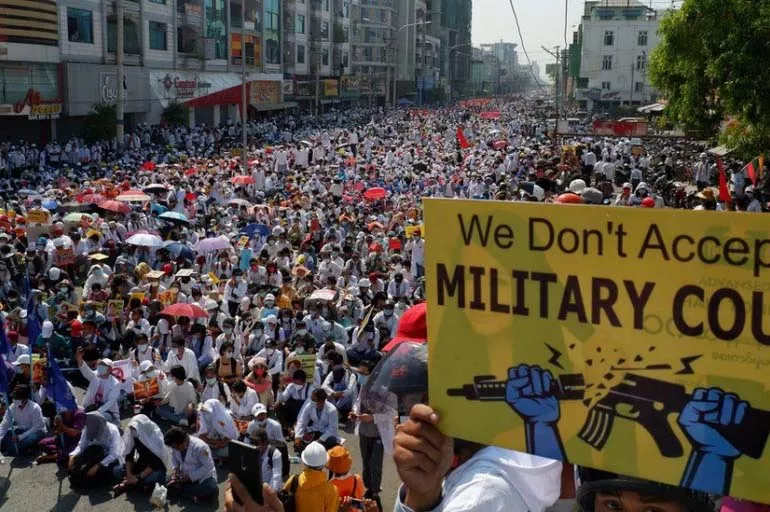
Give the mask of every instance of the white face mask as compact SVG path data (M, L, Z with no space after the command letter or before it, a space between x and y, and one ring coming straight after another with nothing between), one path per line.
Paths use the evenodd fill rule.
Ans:
M262 428L265 427L266 423L267 423L267 419L263 420L256 420L256 424L260 427Z
M217 379L215 378L209 378L205 380L209 386L213 386L216 385L217 381Z
M298 354L304 354L305 350L303 346L298 346L297 348L296 346L295 353Z
M137 346L137 350L141 353L145 353L148 347L148 344L138 344Z
M233 352L226 352L225 355L226 358L232 358L233 354Z
M259 337L260 336L263 334L263 330L261 329L256 329L254 332L255 336Z
M13 404L18 408L21 408L23 404L23 400L13 400Z
M97 368L97 375L101 377L108 375L109 371L108 367L103 365L99 365Z
M275 349L271 348L267 348L266 351L266 353L270 356L274 355Z
M233 329L230 327L225 327L223 331L226 334L231 334Z

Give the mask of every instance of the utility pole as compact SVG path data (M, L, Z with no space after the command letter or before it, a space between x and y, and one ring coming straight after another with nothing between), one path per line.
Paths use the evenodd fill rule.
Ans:
M241 7L242 16L241 39L241 77L242 83L241 92L242 110L241 114L242 120L242 152L241 156L244 174L248 172L248 110L247 93L246 70L246 50L245 27L245 1Z
M123 55L124 51L124 33L123 20L124 16L123 9L123 0L116 0L117 21L116 48L116 57L117 73L116 82L117 92L116 115L116 136L118 149L122 149L123 145L124 131L124 91L123 87L124 79Z

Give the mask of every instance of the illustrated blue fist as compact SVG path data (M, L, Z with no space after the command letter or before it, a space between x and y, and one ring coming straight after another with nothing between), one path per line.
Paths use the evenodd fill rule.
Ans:
M554 379L550 371L542 370L539 366L519 365L508 370L508 380L506 386L506 401L512 408L526 423L555 423L560 417L559 402L550 390Z
M714 427L740 425L749 407L748 402L742 401L736 394L724 393L720 388L697 388L681 412L678 421L693 445L694 450L706 454L711 454L727 459L735 459L742 454L723 436Z

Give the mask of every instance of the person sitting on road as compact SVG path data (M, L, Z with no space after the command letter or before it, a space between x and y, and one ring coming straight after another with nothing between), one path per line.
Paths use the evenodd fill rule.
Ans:
M116 497L131 488L140 487L146 492L151 491L155 484L164 484L166 480L166 474L171 468L171 456L169 448L164 444L163 435L159 427L145 415L139 414L131 419L123 437L125 447L124 452L126 459L125 467L117 466L114 472L116 479L122 481L112 489Z
M295 451L299 454L303 451L303 446L313 441L318 440L328 449L339 444L338 423L338 411L332 404L327 401L327 393L322 389L315 389L311 395L311 402L305 405L299 415L295 429L294 438Z
M68 470L70 485L74 488L89 489L114 482L114 475L124 463L124 444L118 429L115 425L107 421L101 413L95 411L86 413L85 427L82 432L78 445L70 454Z
M164 444L172 449L172 469L171 476L167 484L169 491L190 499L197 503L212 499L218 492L216 477L216 467L209 446L202 440L189 434L177 427L173 427L164 435Z
M39 405L30 399L30 388L25 385L17 385L13 392L13 402L6 411L0 424L0 448L4 453L16 456L23 454L36 447L37 443L43 439L46 429L42 411Z

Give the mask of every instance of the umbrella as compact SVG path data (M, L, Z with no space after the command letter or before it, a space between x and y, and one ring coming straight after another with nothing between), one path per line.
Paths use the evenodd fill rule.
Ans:
M169 251L174 259L182 258L189 261L193 261L194 257L193 253L190 247L177 241L168 241L164 244L164 248Z
M228 239L222 236L218 237L208 238L201 240L195 244L193 248L195 251L200 253L205 252L211 252L223 249L227 249L231 247L231 245Z
M123 202L118 201L114 200L105 200L107 201L100 202L97 206L102 209L118 213L131 213L131 207Z
M497 150L501 150L506 148L508 143L504 140L498 140L493 143L493 147Z
M164 206L160 204L156 203L153 203L150 210L152 214L160 214L165 213L169 209Z
M81 196L77 199L80 203L99 204L106 199L102 194L88 193L90 194L85 194Z
M252 207L252 204L246 200L245 199L235 198L236 199L231 199L228 204L234 204L239 206L243 206L248 208Z
M80 223L84 219L89 223L93 221L93 217L90 214L77 212L73 212L66 215L63 219L64 222L76 223Z
M127 243L133 245L147 247L163 247L163 241L159 236L145 233L139 233L129 237L126 241Z
M52 199L47 199L41 202L43 208L50 210L54 210L58 207L58 203L56 200Z
M120 194L114 199L118 201L129 202L142 202L151 200L151 197L139 191L131 191Z
M145 192L154 193L160 193L167 192L168 188L164 185L160 184L151 184L141 189Z
M209 318L209 314L203 309L195 304L183 303L177 303L168 306L161 311L161 314L176 317L187 317L192 319L197 318Z
M239 176L235 176L231 179L231 183L235 185L250 185L255 183L254 179L250 176L246 175L237 175Z
M371 201L382 199L386 197L387 192L384 188L378 187L377 187L366 190L364 193L364 198Z
M159 218L172 223L183 224L189 224L190 222L188 218L183 214L178 212L172 211L168 211L158 216Z

